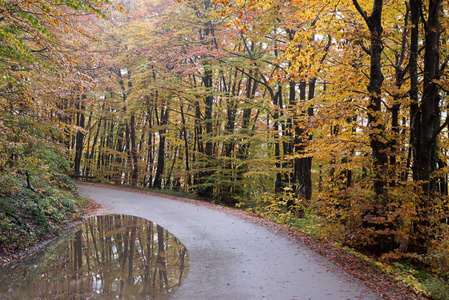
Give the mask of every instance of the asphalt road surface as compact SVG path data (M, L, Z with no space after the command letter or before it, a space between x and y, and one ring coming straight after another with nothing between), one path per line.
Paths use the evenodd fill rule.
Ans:
M382 298L338 267L303 244L285 235L274 232L265 226L259 225L222 210L204 205L199 205L194 201L185 201L116 189L103 188L79 184L79 189L82 195L94 200L111 213L126 214L145 218L158 224L176 236L187 248L190 261L190 269L182 285L171 299L228 299L233 300L266 299L282 300L295 299L301 300L314 299L382 299Z

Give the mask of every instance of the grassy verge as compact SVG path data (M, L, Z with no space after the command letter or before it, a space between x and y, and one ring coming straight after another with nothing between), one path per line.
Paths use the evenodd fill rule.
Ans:
M374 258L366 256L348 247L343 247L341 248L366 261L376 271L387 275L393 279L404 283L412 289L415 293L426 296L432 299L438 300L445 299L449 299L449 286L447 282L444 278L417 268L413 266L406 260L389 262L388 263L379 261Z

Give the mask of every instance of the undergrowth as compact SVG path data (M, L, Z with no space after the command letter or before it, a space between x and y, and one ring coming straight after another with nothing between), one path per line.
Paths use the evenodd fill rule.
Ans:
M0 167L0 254L10 254L17 250L26 248L33 245L36 241L44 238L49 235L57 234L63 225L69 221L79 217L78 207L83 203L73 182L65 173L69 171L70 167L62 149L55 141L37 135L29 137L25 142L15 143L13 147L3 149L8 155L2 156Z
M1 176L1 181L0 192L1 196L0 207L0 250L7 251L11 251L21 248L25 248L32 245L38 239L49 234L57 234L61 225L67 224L67 220L78 217L78 211L77 206L81 205L81 200L77 195L76 188L65 175L60 175L42 179L35 179L36 183L33 187L28 189L26 179L15 173Z

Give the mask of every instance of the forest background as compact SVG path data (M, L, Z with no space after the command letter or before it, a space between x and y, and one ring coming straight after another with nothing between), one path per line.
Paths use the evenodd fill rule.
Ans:
M1 0L0 5L0 173L0 243L4 249L27 246L40 236L52 231L78 213L79 198L69 174L102 182L190 193L207 200L252 211L265 217L326 238L384 262L394 263L404 277L422 277L418 290L437 286L434 297L449 297L447 285L442 289L449 276L448 177L449 120L448 115L448 2L440 0L385 1L381 0L285 0L193 0L189 1L123 0L119 3L104 1L71 1ZM425 272L414 273L408 266L418 267Z

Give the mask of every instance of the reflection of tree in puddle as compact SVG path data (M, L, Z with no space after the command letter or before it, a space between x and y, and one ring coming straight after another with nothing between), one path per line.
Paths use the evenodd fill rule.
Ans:
M89 218L76 233L54 242L39 253L26 259L24 263L16 264L4 270L0 269L0 299L20 299L24 298L41 299L164 299L178 288L188 270L186 248L172 235L161 227L145 219L123 215L108 215Z

